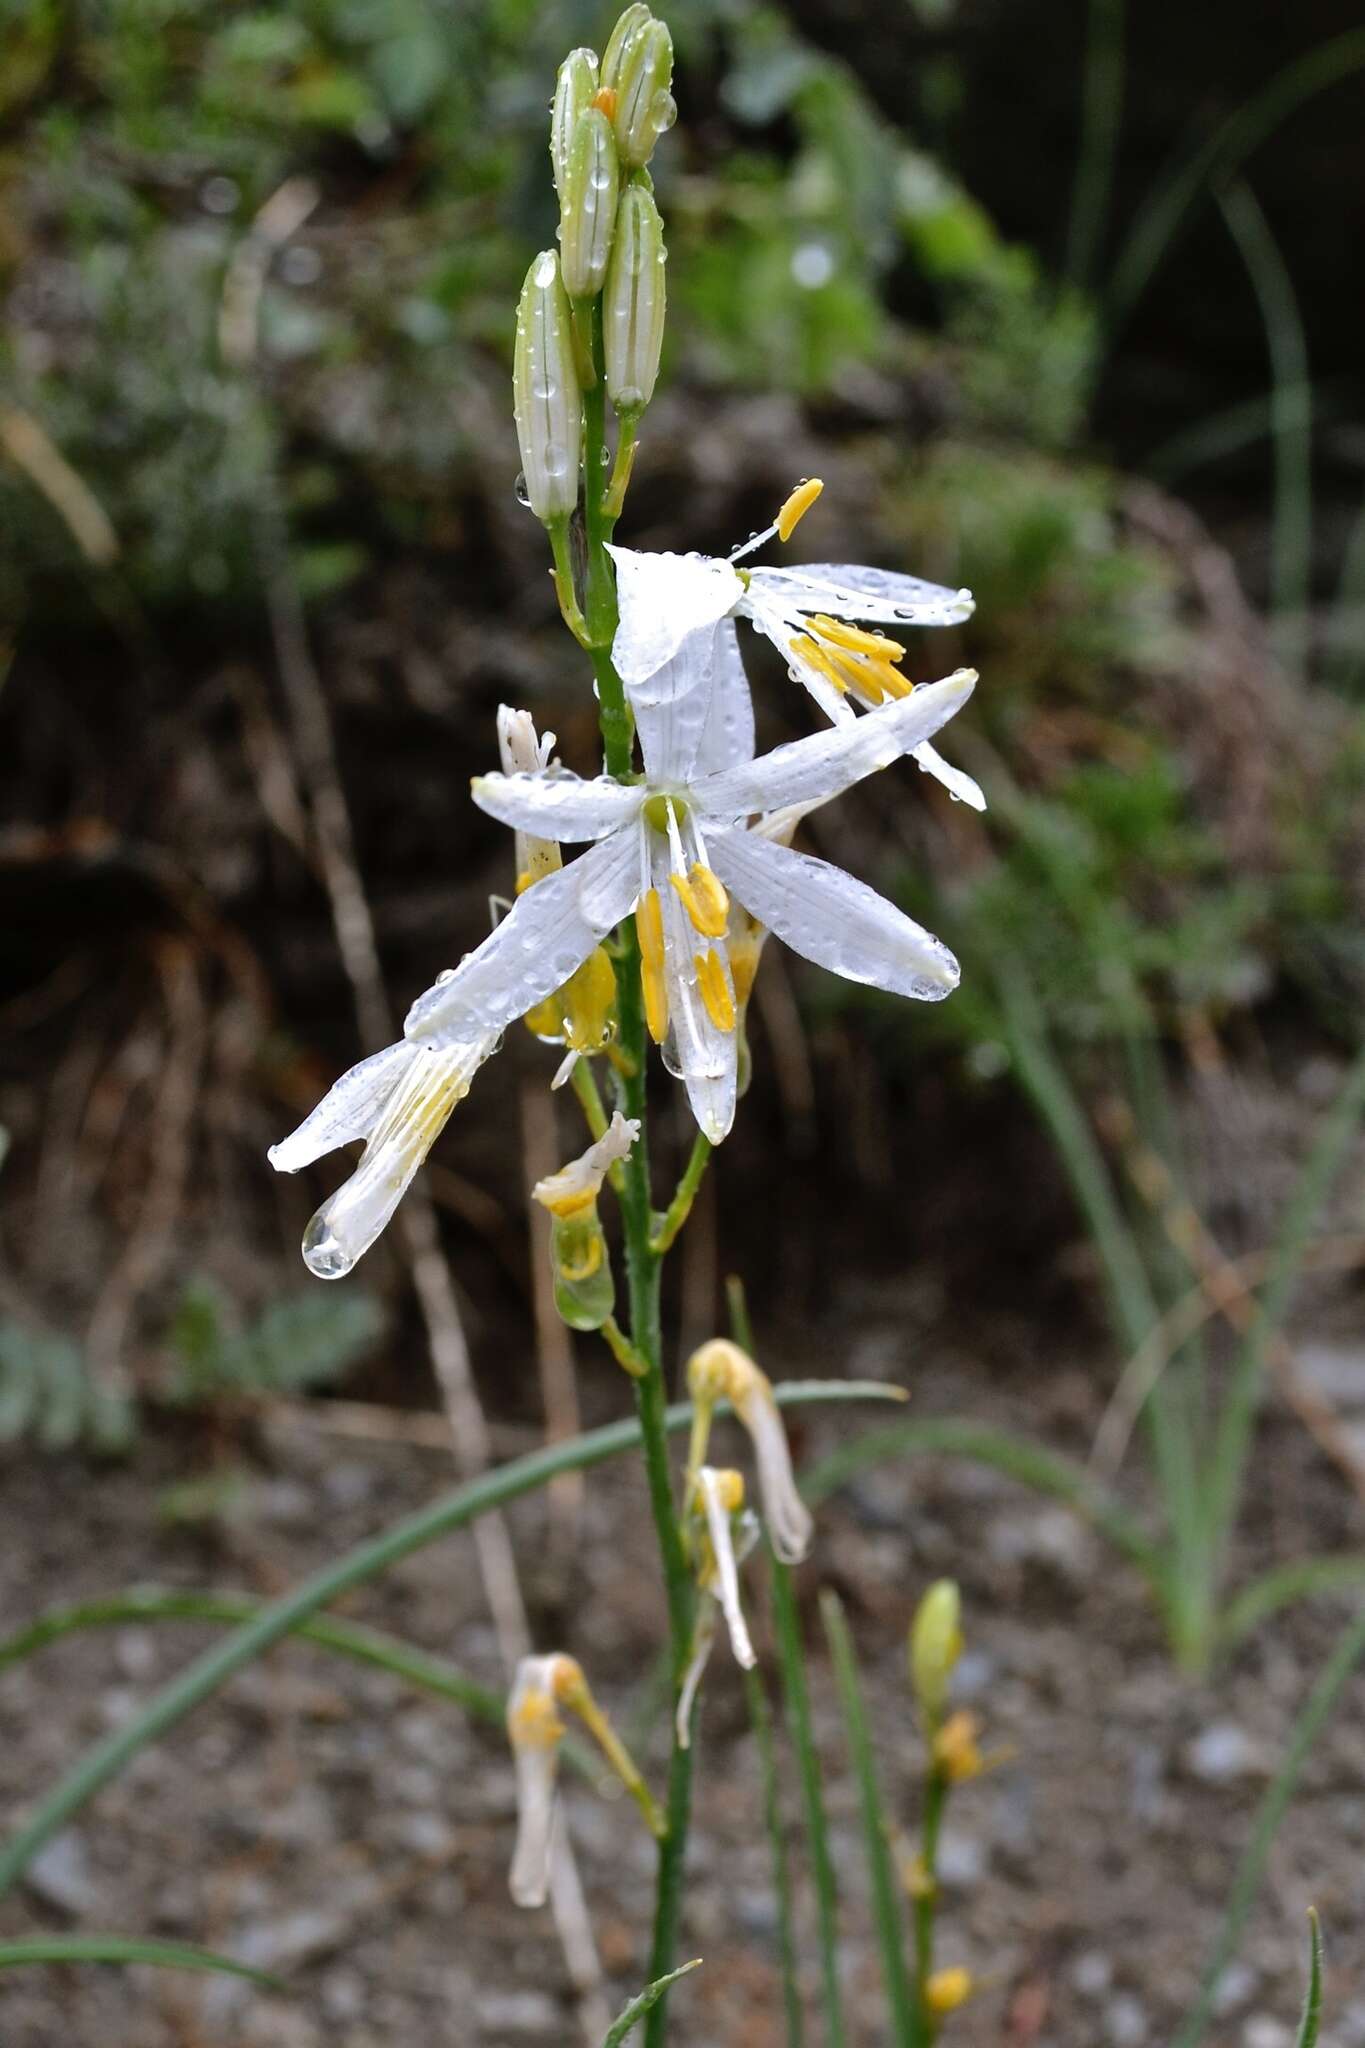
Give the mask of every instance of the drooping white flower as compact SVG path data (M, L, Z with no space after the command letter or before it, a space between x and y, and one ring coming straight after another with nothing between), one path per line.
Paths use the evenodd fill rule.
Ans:
M565 1728L558 1706L566 1671L573 1671L572 1659L554 1654L524 1657L518 1664L505 1718L516 1770L517 1834L508 1883L514 1901L525 1908L542 1905L547 1897L555 1820L558 1755Z
M750 1437L755 1455L764 1523L776 1555L787 1564L799 1563L809 1551L813 1530L811 1515L797 1492L785 1431L769 1378L740 1346L727 1339L714 1338L697 1349L687 1363L686 1382L694 1404L694 1446L705 1446L715 1402L727 1399Z
M874 567L829 564L741 569L736 564L770 537L787 534L818 492L814 481L793 493L775 523L725 559L610 547L616 568L620 621L613 645L613 660L633 704L657 688L656 680L694 635L706 644L731 620L745 617L778 649L790 671L834 723L851 722L857 708L872 708L909 695L913 684L899 672L905 649L886 634L865 630L869 623L943 627L963 622L975 609L971 594ZM975 780L949 765L926 740L912 750L917 765L940 780L955 797L983 810L986 802Z
M523 894L489 941L414 1003L405 1027L409 1039L432 1050L489 1037L562 985L611 928L635 911L647 1023L671 1070L684 1081L700 1130L717 1144L732 1126L736 1091L736 1000L726 947L731 897L797 952L851 980L923 1000L939 1000L957 984L959 967L945 946L874 891L836 867L775 843L746 822L761 814L822 803L918 747L965 703L977 678L966 669L870 713L752 759L752 716L731 627L682 641L670 663L636 692L634 703L646 770L640 784L560 774L492 774L473 781L475 802L517 831L561 841L595 841L588 852Z
M639 1119L628 1119L616 1110L605 1133L573 1161L557 1172L538 1181L532 1188L533 1198L561 1219L571 1219L594 1205L610 1168L627 1157L639 1135Z
M697 1610L691 1652L679 1692L674 1722L680 1747L689 1747L693 1704L713 1646L717 1608L724 1616L734 1656L743 1669L753 1668L757 1660L742 1608L737 1567L758 1539L757 1519L744 1507L744 1483L740 1472L702 1465L693 1473L689 1525L699 1588L710 1597Z

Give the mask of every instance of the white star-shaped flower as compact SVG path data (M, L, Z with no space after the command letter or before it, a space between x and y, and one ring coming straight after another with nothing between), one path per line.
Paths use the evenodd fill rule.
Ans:
M731 1128L736 1100L738 1006L726 947L732 899L800 954L856 982L923 1000L940 1000L958 983L958 963L940 941L844 870L776 843L747 821L794 807L810 810L918 747L965 703L977 678L965 669L867 714L754 759L752 713L732 627L717 618L715 633L682 638L672 657L637 689L633 699L646 768L640 783L558 774L493 774L473 780L475 802L515 830L554 841L596 842L586 853L524 893L490 939L412 1005L405 1027L408 1040L431 1051L487 1041L565 982L603 937L633 911L637 915L646 1021L670 1068L683 1081L701 1131L718 1144Z
M707 643L733 618L745 618L779 650L790 671L834 723L850 723L859 709L874 708L910 694L913 684L899 672L905 648L883 633L865 630L869 623L909 626L951 626L968 619L974 608L972 594L873 567L828 564L740 569L737 562L776 534L784 539L819 490L813 482L794 493L774 524L725 559L609 547L616 567L619 620L612 658L634 705L650 693L691 637ZM925 741L911 751L918 765L941 781L954 797L982 810L986 802L975 781L945 760Z

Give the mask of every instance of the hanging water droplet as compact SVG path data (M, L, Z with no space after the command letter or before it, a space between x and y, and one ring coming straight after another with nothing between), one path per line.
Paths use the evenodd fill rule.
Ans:
M524 472L519 472L516 478L514 489L518 503L525 508L530 508L531 500Z
M315 1214L305 1232L302 1245L303 1262L315 1277L327 1280L345 1277L352 1269L356 1261L332 1231L326 1207Z
M439 987L444 986L454 979L456 970L450 966L439 972L436 977L435 985Z

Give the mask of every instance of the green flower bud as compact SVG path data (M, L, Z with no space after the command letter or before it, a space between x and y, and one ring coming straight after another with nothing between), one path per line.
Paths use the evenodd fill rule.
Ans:
M960 1623L961 1607L959 1590L955 1582L945 1579L934 1583L922 1598L912 1624L909 1639L910 1678L926 1733L932 1736L943 1720L950 1676L964 1646Z
M589 106L598 88L598 60L592 49L580 48L571 52L559 68L551 111L550 148L555 189L562 196L570 149L580 116Z
M674 47L666 24L652 20L626 43L615 84L618 97L614 115L617 146L623 163L633 166L647 165L660 134L672 126L678 111L670 90Z
M622 64L628 46L652 19L651 10L644 0L635 0L620 15L604 50L600 77L601 87L614 89L618 86Z
M582 398L574 361L571 313L555 252L542 252L530 266L518 306L514 355L514 407L527 501L537 517L547 524L566 517L576 508L582 437Z
M566 1217L555 1216L551 1231L551 1255L556 1311L569 1327L583 1331L599 1329L613 1311L615 1299L614 1276L603 1229L595 1204L585 1212Z
M594 297L602 288L610 253L617 208L619 173L617 153L610 122L602 111L592 107L578 117L561 191L560 255L561 273L568 296L575 300Z
M650 402L657 377L665 318L665 253L662 222L649 191L632 183L621 195L617 211L614 242L606 278L603 314L607 393L617 411L638 411Z

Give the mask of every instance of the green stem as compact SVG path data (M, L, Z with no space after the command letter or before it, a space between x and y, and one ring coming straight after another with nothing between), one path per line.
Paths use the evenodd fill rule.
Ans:
M926 1783L921 1823L920 1876L922 1887L916 1894L914 1905L915 1997L920 2027L925 2039L932 2042L937 2031L936 2019L929 2006L928 1985L933 1969L935 1916L937 1908L937 1857L939 1840L948 1787L947 1778L931 1763Z
M787 1721L797 1757L815 1884L824 2002L826 2048L845 2048L838 1963L837 1893L824 1813L819 1763L815 1747L798 1618L789 1570L769 1551L774 1616Z
M598 1141L604 1136L608 1127L608 1119L595 1078L588 1060L580 1057L574 1064L570 1078L570 1083L583 1110L592 1138Z
M780 1802L773 1723L764 1680L756 1667L743 1672L746 1696L759 1759L765 1821L771 1844L788 2048L803 2048L803 2024L793 1923L790 1870Z
M705 1135L698 1131L686 1167L671 1201L651 1241L651 1247L656 1256L661 1257L670 1249L688 1219L713 1149Z

